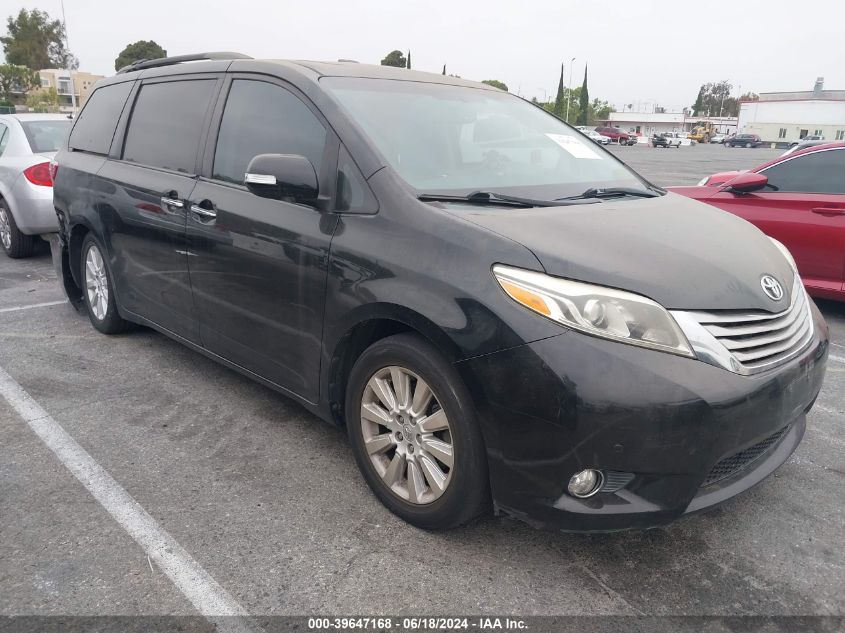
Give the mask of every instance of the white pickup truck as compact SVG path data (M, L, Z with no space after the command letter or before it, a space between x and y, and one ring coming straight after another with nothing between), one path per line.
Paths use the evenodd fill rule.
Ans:
M688 138L686 133L678 132L667 132L662 134L668 141L670 146L680 147L681 145L688 146L695 145L696 141Z

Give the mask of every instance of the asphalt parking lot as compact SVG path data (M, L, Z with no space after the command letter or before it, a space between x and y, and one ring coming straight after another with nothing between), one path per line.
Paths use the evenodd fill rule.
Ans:
M694 185L703 177L717 172L735 170L747 170L782 155L785 149L755 148L731 148L718 144L699 144L674 148L656 148L643 143L632 146L609 145L608 149L635 169L659 186L683 185Z
M540 532L512 519L487 517L448 533L425 533L401 522L376 501L359 476L344 434L314 418L293 402L147 329L109 338L98 333L63 300L46 250L33 259L14 261L0 255L0 379L17 383L246 613L261 615L308 614L731 615L845 615L845 551L843 547L845 452L845 304L819 303L831 328L831 355L825 387L808 419L807 434L798 450L772 478L714 511L650 531L587 535ZM194 614L193 603L38 437L20 414L0 397L0 614L79 615ZM781 152L701 146L668 150L639 147L611 149L660 185L693 183L711 171L750 168Z

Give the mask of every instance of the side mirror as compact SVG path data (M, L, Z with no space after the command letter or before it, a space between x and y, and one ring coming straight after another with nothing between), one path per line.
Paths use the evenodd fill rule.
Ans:
M319 189L316 171L310 160L301 155L275 154L262 154L254 157L249 163L245 177L245 183L249 191L257 196L274 199L292 199L298 203L312 205L317 201Z
M759 190L765 187L768 183L768 179L765 175L753 172L745 172L736 176L723 185L720 191L726 191L740 193L747 193Z

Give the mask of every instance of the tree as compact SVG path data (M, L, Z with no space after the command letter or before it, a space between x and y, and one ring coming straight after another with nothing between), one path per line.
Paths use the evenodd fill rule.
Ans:
M562 62L558 87L553 112L556 116L562 119L564 118L566 109L565 105L564 70L564 65Z
M400 50L393 50L381 61L381 65L397 67L401 68L405 68L407 64L407 60Z
M693 115L695 116L699 115L704 109L704 105L705 85L701 85L698 95L695 102L692 107Z
M590 105L587 81L587 67L585 64L585 72L580 94L579 97L579 111L576 120L576 125L587 125L590 118Z
M51 20L47 13L34 9L30 12L22 8L16 19L10 16L7 20L7 36L0 37L7 63L27 67L34 70L49 68L78 68L78 60L65 47L65 28L59 20Z
M506 92L508 92L508 88L506 84L498 80L492 79L488 79L481 82L481 83L497 88Z
M759 101L759 94L752 92L746 92L740 97L740 101Z
M0 66L0 99L11 103L16 96L23 95L40 85L40 79L38 73L26 67L12 64L4 64Z
M731 97L732 86L726 79L718 82L711 82L702 85L695 103L693 106L693 116L737 116L738 110L738 102L735 98Z
M611 105L607 101L596 98L590 104L591 115L590 118L590 124L594 123L594 122L607 120L612 109Z
M26 105L33 110L37 112L58 112L59 100L56 88L51 87L46 89L40 89L27 95Z
M407 69L411 69L411 53L410 49L409 49L407 57L407 63L406 67Z
M123 49L115 60L114 66L116 71L134 62L147 59L156 59L166 57L168 53L159 44L152 40L146 41L141 40L128 45Z

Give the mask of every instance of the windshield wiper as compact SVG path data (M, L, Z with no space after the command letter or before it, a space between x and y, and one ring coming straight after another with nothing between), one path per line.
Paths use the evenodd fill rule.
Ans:
M561 200L596 199L629 196L648 198L658 197L661 193L656 189L650 189L644 190L635 188L623 187L610 187L606 188L589 188L581 194L577 196L558 199Z
M526 198L486 191L475 191L465 195L454 195L431 193L424 193L417 196L421 201L431 201L458 202L476 204L496 204L524 208L566 206L573 204L594 202L591 199L578 197L573 199L546 200Z

